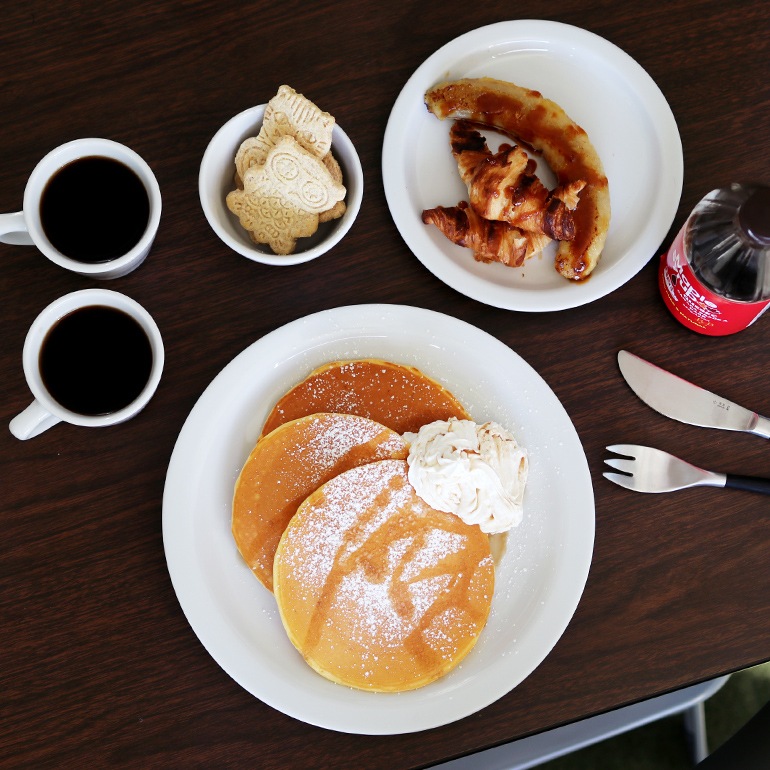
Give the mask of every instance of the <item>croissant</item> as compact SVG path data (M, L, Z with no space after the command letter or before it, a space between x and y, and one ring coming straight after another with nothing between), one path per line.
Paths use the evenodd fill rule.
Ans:
M578 201L578 194L586 183L579 181L570 183L569 189L557 188L550 192L535 175L536 163L518 146L505 144L493 155L481 134L469 120L457 120L450 130L450 143L460 174L468 189L470 204L477 214L487 219L504 221L526 231L545 234L556 240L572 240L575 236L575 224L572 212Z
M425 96L426 107L440 119L467 119L476 124L497 130L530 146L540 153L565 189L578 180L586 181L576 213L577 221L576 234L574 240L560 242L556 251L555 268L565 278L575 281L585 280L597 265L608 234L611 212L608 180L599 157L586 132L569 117L561 107L538 92L510 83L489 78L471 78L441 84L429 89Z
M529 258L540 251L551 241L549 237L541 233L525 232L505 222L485 219L477 214L464 200L455 207L438 207L422 211L422 220L424 224L433 224L453 243L471 249L477 261L488 262L496 261L515 268L521 265Z

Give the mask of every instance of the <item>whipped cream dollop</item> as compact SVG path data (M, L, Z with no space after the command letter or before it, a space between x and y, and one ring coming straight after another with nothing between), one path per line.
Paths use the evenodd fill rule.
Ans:
M528 471L528 459L526 450L520 446L510 432L494 421L479 425L472 421L451 418L447 421L438 421L425 425L416 433L408 433L403 436L410 444L408 459L408 477L419 496L435 509L456 514L468 524L478 524L485 533L500 533L518 525L523 518L523 499Z

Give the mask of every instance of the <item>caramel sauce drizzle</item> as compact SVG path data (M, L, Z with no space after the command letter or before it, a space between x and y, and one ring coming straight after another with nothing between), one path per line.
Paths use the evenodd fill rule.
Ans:
M405 646L412 655L433 669L441 665L441 655L426 642L423 635L433 620L447 610L461 605L475 626L485 621L486 612L472 611L467 599L476 567L489 553L484 551L484 540L465 537L463 549L444 555L438 563L425 568L412 578L404 580L402 575L414 558L425 546L431 530L421 526L391 575L388 570L388 545L402 538L414 529L409 520L421 516L416 509L403 510L387 519L384 525L367 534L373 519L390 504L394 495L408 483L403 476L395 476L389 482L387 487L377 494L372 503L346 534L335 556L328 580L323 587L311 617L303 645L304 655L310 656L321 640L323 630L340 586L347 576L360 569L370 583L388 582L388 592L392 606L405 625L412 625L415 608L409 589L410 585L427 578L450 575L449 585L417 622L404 641ZM447 519L447 528L437 525L433 528L457 534L460 527L450 527L451 519ZM461 569L470 562L473 566L471 570Z
M324 483L340 473L372 461L406 456L407 446L392 432L383 428L366 440L360 439L345 451L339 447L335 453L324 442L333 440L334 432L340 430L342 417L338 415L318 415L319 419L301 427L287 426L283 430L291 433L263 439L247 460L234 493L232 530L241 554L263 584L271 591L274 556L281 537L292 516L308 495Z

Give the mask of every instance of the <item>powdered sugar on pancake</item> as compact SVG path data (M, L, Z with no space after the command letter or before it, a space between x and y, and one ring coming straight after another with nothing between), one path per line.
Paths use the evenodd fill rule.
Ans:
M468 416L462 404L444 387L415 368L376 359L331 362L315 370L280 398L266 420L263 435L282 423L315 412L335 412L360 415L375 420L400 433L410 430L418 430L421 425L434 420Z
M262 584L272 591L274 555L280 538L299 505L324 482L350 468L369 462L406 456L407 445L398 434L375 422L359 416L331 413L319 413L295 420L281 426L260 440L245 463L235 487L233 502L232 530L240 553Z
M290 637L315 669L337 681L368 689L407 689L427 683L448 670L467 653L486 622L493 592L494 572L487 538L454 517L429 508L415 493L408 481L406 461L384 460L349 470L328 482L302 505L286 532L276 555L276 594ZM291 591L295 592L290 611L283 601ZM334 646L345 646L345 656Z
M400 451L403 445L403 439L374 421L348 414L327 414L319 416L313 423L311 432L302 446L296 448L297 455L305 455L313 457L315 463L321 467L327 467L336 463L340 458L358 447L366 448L371 454L371 460L385 459ZM376 440L380 441L374 447L370 444Z

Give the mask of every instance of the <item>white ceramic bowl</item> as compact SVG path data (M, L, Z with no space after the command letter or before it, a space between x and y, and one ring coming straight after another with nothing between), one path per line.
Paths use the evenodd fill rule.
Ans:
M332 138L332 152L340 164L346 189L346 212L341 218L320 224L317 232L311 237L298 239L296 252L289 255L275 255L267 245L254 244L226 205L226 195L234 188L235 156L240 145L246 138L257 135L261 126L266 105L262 104L244 111L232 118L220 128L211 140L202 159L199 175L199 196L204 213L213 230L223 242L239 254L261 263L280 266L304 263L324 254L340 241L353 224L361 205L364 183L362 166L354 145L338 124L334 126Z

